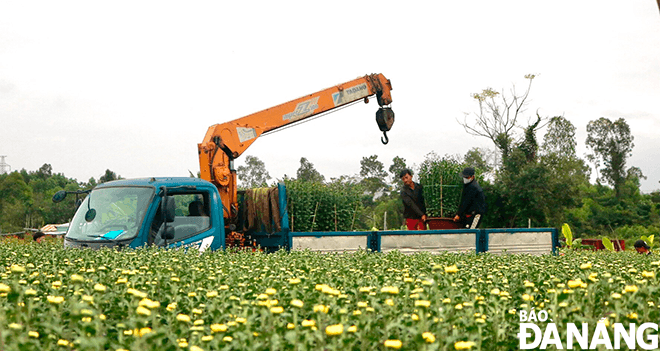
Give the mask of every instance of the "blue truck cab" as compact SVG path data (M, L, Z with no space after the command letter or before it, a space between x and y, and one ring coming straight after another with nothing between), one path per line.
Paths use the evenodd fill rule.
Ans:
M225 248L225 228L223 216L223 208L217 188L211 183L201 179L185 177L165 177L163 178L151 178L120 180L104 183L95 187L81 203L72 219L64 241L65 247L87 247L91 248L112 247L129 247L134 248L151 245L166 247L194 247L201 251Z

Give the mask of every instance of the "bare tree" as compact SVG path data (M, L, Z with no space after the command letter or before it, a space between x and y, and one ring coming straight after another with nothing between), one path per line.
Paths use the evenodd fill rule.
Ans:
M528 98L530 93L532 82L536 75L529 74L524 77L529 80L528 86L524 92L519 95L516 91L515 84L511 89L509 97L504 92L500 93L490 88L483 89L481 93L475 93L471 95L479 103L479 110L475 113L466 113L463 122L458 121L469 134L485 137L489 138L501 152L503 158L507 157L514 141L514 128L518 126L518 121L528 103Z

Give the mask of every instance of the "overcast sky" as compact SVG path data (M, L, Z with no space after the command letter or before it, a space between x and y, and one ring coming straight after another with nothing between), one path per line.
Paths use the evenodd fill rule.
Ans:
M428 153L463 155L473 146L494 148L488 139L468 135L456 120L478 109L470 95L490 86L497 91L526 87L525 74L536 73L526 118L537 111L543 116L563 115L577 127L578 156L584 157L587 123L600 117L627 119L636 143L627 166L638 166L648 178L641 183L643 192L659 189L660 85L660 14L656 0L468 1L230 1L111 1L0 1L0 154L13 169L33 171L48 162L55 172L82 181L102 176L107 168L126 178L161 176L186 176L199 171L197 148L210 125L229 121L371 73L381 73L391 80L395 122L385 146L375 120L376 103L355 105L304 124L261 137L236 162L239 167L248 154L262 159L272 177L294 176L304 156L327 178L358 174L363 156L377 155L387 169L396 155L405 158L409 165L419 165Z

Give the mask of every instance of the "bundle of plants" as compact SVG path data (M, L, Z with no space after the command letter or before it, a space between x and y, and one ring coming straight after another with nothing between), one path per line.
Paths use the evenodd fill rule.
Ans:
M465 168L465 164L452 157L448 156L440 157L434 153L430 153L425 158L420 167L418 177L420 183L424 188L424 194L427 210L428 217L453 217L458 209L463 185L462 180L459 174Z
M285 181L288 199L287 203L291 230L299 232L320 231L353 231L363 207L360 201L361 193L358 187L341 183L324 184L319 182L313 182L294 180Z

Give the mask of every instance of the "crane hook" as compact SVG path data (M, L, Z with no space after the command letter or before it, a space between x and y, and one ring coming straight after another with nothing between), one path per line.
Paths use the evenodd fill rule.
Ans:
M388 144L389 140L389 138L387 136L385 130L383 133L384 136L384 140L382 136L381 138L381 142L385 145Z

